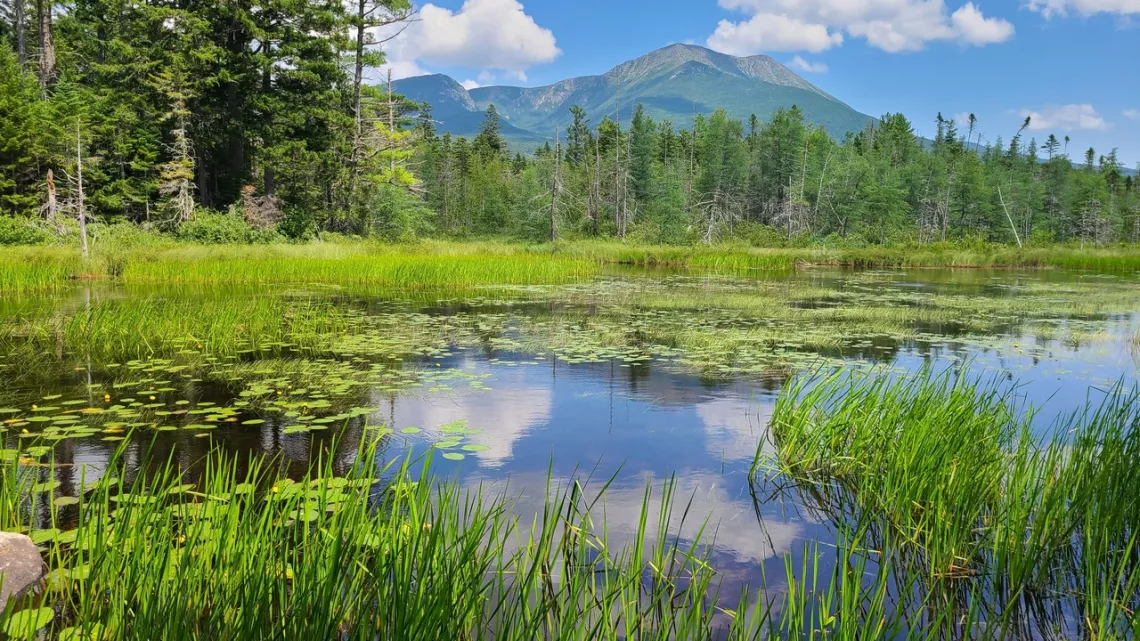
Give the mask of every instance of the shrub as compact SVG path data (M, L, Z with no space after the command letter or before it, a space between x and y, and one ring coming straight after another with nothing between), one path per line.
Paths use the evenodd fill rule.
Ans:
M0 245L39 245L47 243L52 237L49 233L29 220L4 216L0 216Z
M244 220L238 216L206 211L200 211L193 219L182 224L175 233L181 239L203 244L246 244L271 242L280 238L275 232L255 230Z

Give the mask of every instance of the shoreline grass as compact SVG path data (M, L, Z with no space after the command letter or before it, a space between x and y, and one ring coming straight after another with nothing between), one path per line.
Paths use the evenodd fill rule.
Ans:
M821 380L803 379L783 391L774 412L771 428L777 459L774 463L758 450L755 473L769 464L797 481L806 507L819 518L841 527L862 528L862 544L921 578L914 586L923 601L948 598L962 611L988 608L986 619L1001 639L1027 621L1066 635L1103 639L1131 638L1140 628L1140 478L1133 472L1140 463L1140 390L1116 387L1078 413L1057 417L1050 434L1042 439L1031 430L1032 411L1019 408L1009 388L926 372L910 377L833 375Z
M62 288L71 280L89 279L158 284L262 284L291 283L367 284L392 288L467 287L491 285L570 283L594 276L605 265L724 271L792 271L824 267L861 269L892 268L1072 269L1110 273L1140 271L1140 248L1082 248L1063 246L1020 249L1001 246L962 248L948 245L907 248L756 248L745 246L643 246L601 241L574 241L535 245L502 243L426 241L408 245L387 245L360 241L297 245L211 246L176 244L127 248L99 247L85 264L74 249L62 248L17 247L0 249L0 290L17 294Z
M662 484L662 514L642 510L634 544L621 548L609 545L603 518L578 481L562 487L549 484L541 517L531 525L513 518L508 497L433 478L426 459L423 477L414 482L410 459L392 469L375 465L380 440L363 442L348 476L335 476L328 460L315 463L303 479L287 478L269 461L251 461L243 474L234 456L209 456L199 484L186 485L176 462L168 461L133 481L114 465L80 497L75 529L62 530L57 522L31 533L44 548L53 573L43 600L18 610L11 602L2 618L9 639L51 638L274 639L585 639L615 638L670 639L753 638L766 620L768 604L741 601L736 618L715 607L716 573L705 560L706 543L669 540L665 527L650 535L653 524L672 522L673 483ZM0 490L0 522L6 530L26 527L26 515L52 508L53 490L42 491L15 463L6 464ZM646 486L645 506L654 499L655 489Z

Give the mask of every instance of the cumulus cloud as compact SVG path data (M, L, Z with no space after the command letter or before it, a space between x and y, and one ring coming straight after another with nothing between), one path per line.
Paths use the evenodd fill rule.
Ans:
M870 45L891 53L920 50L932 41L944 41L975 46L1004 42L1014 35L1014 26L1007 20L987 16L971 1L951 11L942 0L718 0L721 7L750 15L748 19L738 22L723 19L707 43L710 47L729 53L801 50L818 52L842 43L844 35L865 39ZM766 33L778 29L791 31L781 37ZM756 37L756 32L768 37Z
M710 48L732 55L743 56L751 55L764 51L791 51L804 50L817 53L843 43L843 34L830 31L826 25L808 23L779 14L761 13L744 22L720 21L714 33L708 38L707 43Z
M424 4L419 11L418 20L409 24L402 33L378 33L378 39L392 38L384 48L395 78L424 74L423 65L455 66L469 68L500 70L515 78L525 78L525 70L534 65L553 61L561 54L552 31L537 24L518 0L466 0L457 12L431 4Z
M1025 109L1021 110L1020 116L1031 118L1029 130L1107 130L1107 123L1091 104L1067 104L1067 105L1043 107L1040 111Z
M1102 13L1109 13L1123 15L1140 13L1140 0L1029 0L1028 6L1031 10L1039 12L1049 18L1056 16L1064 16L1073 13L1086 16Z
M978 46L989 44L1004 42L1013 36L1014 28L1012 24L1005 20L994 18L986 18L973 3L968 3L951 14L951 23L959 35L960 39L967 43Z
M797 55L787 65L795 69L809 73L826 73L828 70L828 66L824 63L813 63Z
M466 79L460 83L465 89L469 90L478 88L481 86L479 82L471 79Z
M1133 120L1140 120L1140 109L1126 109L1121 113L1127 118Z

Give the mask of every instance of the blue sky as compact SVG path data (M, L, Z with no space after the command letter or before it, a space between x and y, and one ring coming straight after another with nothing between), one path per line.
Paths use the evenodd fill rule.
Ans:
M1031 134L1041 141L1050 133L1073 138L1069 154L1078 159L1090 145L1101 155L1116 146L1122 162L1133 168L1140 160L1140 0L1014 0L962 2L955 0L459 0L437 0L419 6L419 20L385 47L397 77L440 72L467 84L543 85L572 76L599 74L617 64L671 43L688 42L736 55L768 54L861 112L877 116L889 111L905 112L921 134L931 135L935 115L977 114L981 133L988 139L1011 137L1027 114L1034 116Z

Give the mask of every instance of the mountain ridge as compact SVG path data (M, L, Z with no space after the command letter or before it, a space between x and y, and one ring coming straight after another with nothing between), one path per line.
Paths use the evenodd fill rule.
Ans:
M602 74L569 78L541 87L522 87L499 85L466 89L453 79L442 74L414 77L394 82L394 89L414 101L431 103L440 130L462 136L474 136L487 108L493 103L503 120L503 136L516 148L553 139L556 128L564 129L570 122L569 106L580 105L595 126L605 116L626 121L631 117L633 106L639 104L656 120L668 119L676 125L687 123L698 113L706 115L722 107L734 118L745 120L753 113L764 120L779 107L799 106L809 121L823 126L834 136L841 137L848 131L858 131L874 120L807 81L769 56L734 57L694 45L674 44L617 65Z

